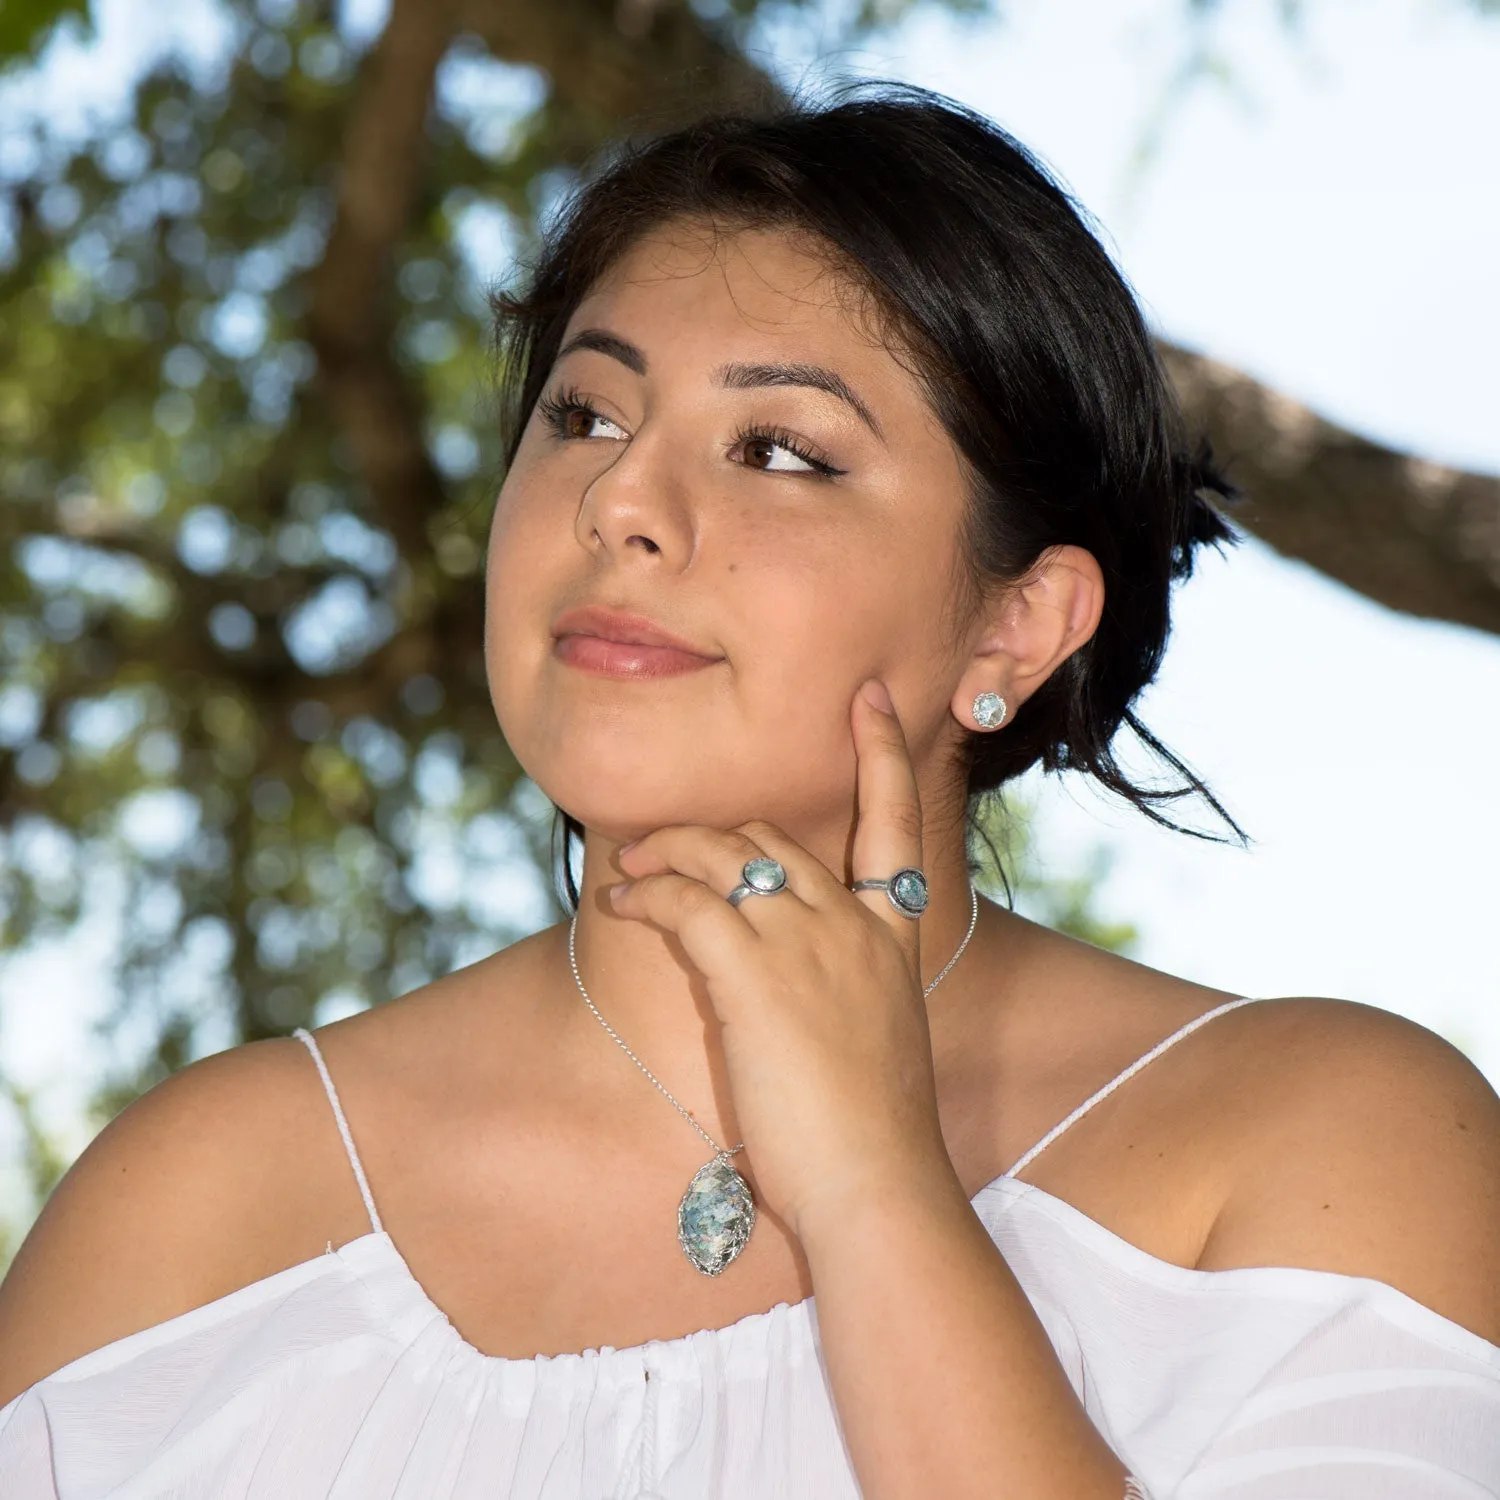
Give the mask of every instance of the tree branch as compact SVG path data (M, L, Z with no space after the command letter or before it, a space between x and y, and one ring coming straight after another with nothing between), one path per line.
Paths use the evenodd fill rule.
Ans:
M766 100L777 93L774 82L679 0L623 12L617 0L555 0L544 8L479 0L396 0L389 25L369 62L346 140L340 208L323 262L314 275L310 329L336 419L349 438L382 520L413 563L427 554L426 520L444 503L443 485L425 452L417 403L390 352L388 265L421 189L432 76L451 38L462 28L474 32L498 58L543 70L550 79L557 149L563 159L582 160L623 124L669 125L677 113ZM1272 546L1394 609L1500 632L1500 481L1420 461L1354 435L1223 364L1163 343L1163 355L1192 424L1207 431L1250 497L1239 518Z
M1164 343L1161 353L1192 425L1207 432L1230 474L1249 494L1236 519L1278 551L1303 561L1391 609L1500 633L1500 478L1463 472L1413 457L1359 437L1224 364Z
M579 161L621 127L648 118L665 126L681 115L709 107L732 107L769 98L780 92L771 78L725 41L720 39L690 7L675 0L644 4L637 0L552 0L546 5L496 4L494 0L460 0L463 25L481 39L497 58L542 70L551 81L553 95L577 126L564 146Z
M424 184L428 142L426 124L436 70L456 31L455 7L447 0L395 0L387 27L364 67L345 136L337 209L323 258L310 276L309 337L319 361L319 381L337 425L345 433L380 520L413 565L431 551L425 523L447 503L443 484L426 451L418 402L397 365L392 348L391 264L394 250L407 231Z

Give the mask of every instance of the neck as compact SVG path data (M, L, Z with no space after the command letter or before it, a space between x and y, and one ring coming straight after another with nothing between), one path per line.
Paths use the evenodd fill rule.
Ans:
M614 914L606 889L624 877L616 857L617 844L590 833L586 837L574 946L578 971L590 999L608 1024L722 1148L740 1141L723 1057L721 1032L705 982L672 932ZM928 881L929 903L920 920L920 972L924 990L950 962L969 929L972 912L971 890L961 839L927 852L921 865ZM623 1086L651 1088L586 1007L568 963L569 923L559 927L559 971L564 1005L574 1012L568 1025L582 1046L604 1049L617 1054ZM978 927L967 949L926 999L931 1024L957 1006L979 938ZM854 875L826 861L847 887Z

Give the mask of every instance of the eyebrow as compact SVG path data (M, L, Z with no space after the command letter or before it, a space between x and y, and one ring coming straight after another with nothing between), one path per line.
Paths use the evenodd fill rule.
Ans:
M881 425L871 409L841 375L828 368L813 364L792 362L736 363L721 365L713 373L723 388L740 390L782 386L793 386L821 390L848 404L879 440L885 441ZM556 357L558 361L576 350L590 350L613 358L639 376L647 373L648 363L644 352L633 343L604 329L586 328L574 335L560 350Z

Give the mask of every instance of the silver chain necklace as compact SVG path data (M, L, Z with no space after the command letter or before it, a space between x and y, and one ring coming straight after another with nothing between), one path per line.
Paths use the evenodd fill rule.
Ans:
M728 1149L720 1147L691 1114L652 1073L598 1010L585 988L577 965L575 944L578 915L576 910L569 926L569 957L573 975L586 1005L603 1028L661 1094L700 1135L715 1155L695 1173L678 1206L678 1241L689 1260L701 1273L716 1277L744 1249L755 1221L754 1199L748 1184L731 1163L731 1158L744 1149L744 1142ZM971 882L971 917L965 936L944 968L923 988L924 1000L952 969L967 946L978 922L978 892Z

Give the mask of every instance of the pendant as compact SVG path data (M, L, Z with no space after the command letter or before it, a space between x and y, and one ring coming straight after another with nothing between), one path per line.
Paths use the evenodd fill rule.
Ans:
M727 1153L721 1152L696 1172L678 1205L678 1238L683 1250L696 1269L708 1276L718 1276L743 1250L755 1223L755 1205L749 1185L733 1166Z

